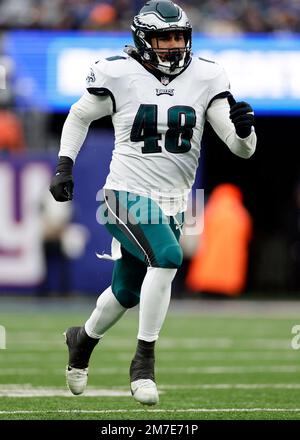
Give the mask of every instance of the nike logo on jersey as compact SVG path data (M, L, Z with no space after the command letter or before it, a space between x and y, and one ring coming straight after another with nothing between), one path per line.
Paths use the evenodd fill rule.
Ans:
M158 89L157 87L156 91L156 95L159 96L165 94L172 96L174 95L174 90L176 89L170 89L162 88Z

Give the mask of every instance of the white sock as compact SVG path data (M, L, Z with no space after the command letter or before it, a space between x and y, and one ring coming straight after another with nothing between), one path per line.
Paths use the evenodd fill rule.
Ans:
M151 267L148 269L142 285L141 291L139 317L139 322L138 339L150 342L157 340L161 328L165 319L170 302L171 292L171 284L178 269L159 268Z
M85 324L85 330L88 335L93 338L100 339L108 329L114 325L123 315L128 309L122 306L115 297L110 286L99 296L96 304L96 308L94 309L90 317Z

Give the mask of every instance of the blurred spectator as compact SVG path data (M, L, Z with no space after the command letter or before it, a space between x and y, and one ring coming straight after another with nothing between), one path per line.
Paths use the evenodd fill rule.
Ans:
M102 3L95 5L92 9L89 18L89 19L91 26L94 25L96 29L100 27L107 27L111 26L116 19L117 17L117 12L114 6L108 3Z
M248 246L252 233L252 221L248 212L242 203L242 194L239 188L232 184L226 183L217 186L213 191L205 207L204 218L204 231L200 238L200 242L196 253L192 259L187 278L187 285L193 291L205 293L210 293L232 295L236 295L240 294L245 286L246 280L248 260Z
M65 295L66 295L70 292L69 268L68 259L63 249L62 243L62 239L64 232L72 218L72 202L62 203L54 202L47 188L47 192L43 198L41 207L42 231L43 248L46 266L46 271L45 278L39 289L39 296L45 296L49 295L50 291L54 289L52 285L51 279L56 278L56 290Z
M46 272L45 277L42 283L39 287L39 296L48 296L51 292L55 292L63 296L68 296L71 292L70 267L70 260L78 258L84 253L86 244L89 238L88 230L82 224L71 223L73 218L73 202L60 203L55 201L48 189L43 198L41 206L42 234L44 256L46 265Z
M24 151L25 147L23 127L21 122L18 116L11 110L5 106L0 104L0 151L1 155L4 151L5 154L16 153Z
M132 16L145 2L141 0L0 0L0 29L20 28L55 29L100 29L129 30ZM259 32L300 32L300 0L202 0L199 4L199 0L178 0L177 3L183 7L192 19L193 27L195 31L213 34L222 33Z
M0 63L1 69L0 74L2 74L4 78L0 78L0 154L18 153L24 151L25 147L24 130L22 121L13 109L14 105L14 95L12 83L12 79L14 70L14 66L12 61L8 56L4 55L3 56L2 41L0 38Z

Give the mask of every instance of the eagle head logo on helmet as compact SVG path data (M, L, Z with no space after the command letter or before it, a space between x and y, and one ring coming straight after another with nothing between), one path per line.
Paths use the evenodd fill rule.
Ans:
M143 61L165 74L172 75L177 75L187 67L191 60L191 50L192 28L185 12L179 6L168 0L151 0L146 2L144 6L134 18L131 28L133 33L133 37L136 48ZM162 50L157 48L153 48L151 44L152 39L161 35L167 32L177 32L183 35L185 42L185 48L175 48Z

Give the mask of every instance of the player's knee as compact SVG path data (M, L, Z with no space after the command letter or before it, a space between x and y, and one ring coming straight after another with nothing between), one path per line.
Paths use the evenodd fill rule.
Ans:
M130 308L134 307L139 303L140 299L140 297L138 293L129 291L125 289L121 288L113 289L113 293L118 302L125 308Z
M166 268L178 268L181 266L183 259L183 253L181 248L179 244L173 244L168 246L161 249L158 256L157 257L157 267Z

